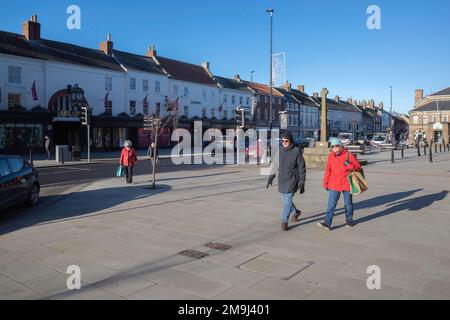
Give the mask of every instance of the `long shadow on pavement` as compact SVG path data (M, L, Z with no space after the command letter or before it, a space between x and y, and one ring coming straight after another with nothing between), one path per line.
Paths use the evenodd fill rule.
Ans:
M13 208L7 211L2 219L2 225L0 225L0 235L8 233L35 225L49 223L55 221L79 217L95 213L121 204L129 201L151 197L171 190L171 186L159 184L153 191L148 183L147 185L118 187L75 192L64 195L57 195L45 196L41 197L42 205L26 209L19 213L17 211L20 207ZM44 204L48 202L53 203L62 201L67 199L68 203L63 207L59 206L58 209L50 207L47 211Z

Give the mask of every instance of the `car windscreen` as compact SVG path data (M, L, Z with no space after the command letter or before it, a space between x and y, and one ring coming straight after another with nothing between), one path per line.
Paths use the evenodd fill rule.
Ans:
M15 173L20 172L18 171L22 170L24 163L23 165L23 160L20 158L9 158L8 161L10 165L12 172Z
M11 173L7 162L6 159L0 159L0 176L3 177L9 175Z

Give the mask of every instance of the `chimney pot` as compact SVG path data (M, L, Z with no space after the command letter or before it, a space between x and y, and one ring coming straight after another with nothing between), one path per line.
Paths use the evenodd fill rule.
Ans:
M106 55L111 56L113 55L113 43L111 40L111 36L108 32L107 36L107 40L103 42L100 43L100 50L104 52Z
M234 80L239 81L240 81L240 75L239 74L235 74L234 76Z
M40 40L40 36L41 26L38 22L37 17L37 15L33 15L30 19L29 21L24 21L22 24L22 33L25 38L29 41L33 41Z
M336 95L335 98L335 99L338 103L340 99L340 96Z
M316 99L318 99L319 95L317 92L314 92L313 94L313 98Z
M209 70L209 66L210 66L209 62L203 62L202 64L203 68L207 70L208 72Z
M415 92L415 101L416 103L421 100L423 99L423 94L424 90L420 89L417 89Z
M303 93L305 93L305 86L303 85L298 85L298 91L299 91Z
M150 45L148 48L146 56L152 58L157 56L157 50L156 52L155 47L154 45Z

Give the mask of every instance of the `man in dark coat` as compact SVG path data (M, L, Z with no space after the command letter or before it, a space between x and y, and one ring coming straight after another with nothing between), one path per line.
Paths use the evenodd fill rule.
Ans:
M302 153L299 148L293 145L293 139L291 134L289 132L282 134L282 147L279 151L279 157L275 156L271 169L267 185L267 189L272 183L278 171L278 190L282 195L283 204L282 221L281 227L283 231L288 231L288 222L290 215L292 223L298 222L301 211L297 210L293 202L293 196L298 190L301 195L305 192L306 168L304 159Z

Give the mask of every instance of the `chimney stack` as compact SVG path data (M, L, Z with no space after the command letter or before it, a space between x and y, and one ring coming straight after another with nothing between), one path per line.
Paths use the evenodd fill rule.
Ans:
M417 89L415 92L415 101L416 103L421 100L423 99L423 94L424 90L420 89Z
M316 92L313 93L313 98L316 99L320 98L319 97L319 94Z
M285 90L290 91L291 91L292 86L291 88L291 82L290 84L287 80L286 82L283 86Z
M375 109L375 101L374 100L370 100L369 103L371 109Z
M305 93L305 86L303 85L298 85L298 91L299 91L303 93Z
M33 41L40 40L40 36L41 26L38 22L37 19L37 15L33 15L30 19L29 21L24 21L22 24L22 33L25 38L29 41Z
M348 103L353 105L353 99L352 98L348 98L347 101Z
M147 57L153 58L157 56L157 51L156 53L155 47L156 46L152 45L148 47L147 53Z
M101 42L100 45L100 50L104 52L106 55L111 56L113 55L113 43L111 40L111 36L108 32L107 36L107 40L105 42Z
M240 80L240 76L241 75L238 74L234 75L234 80L238 81L239 83L241 79Z
M335 98L335 99L338 103L340 99L340 96L336 95Z
M381 110L383 110L384 106L383 102L381 102L378 104L378 108Z

